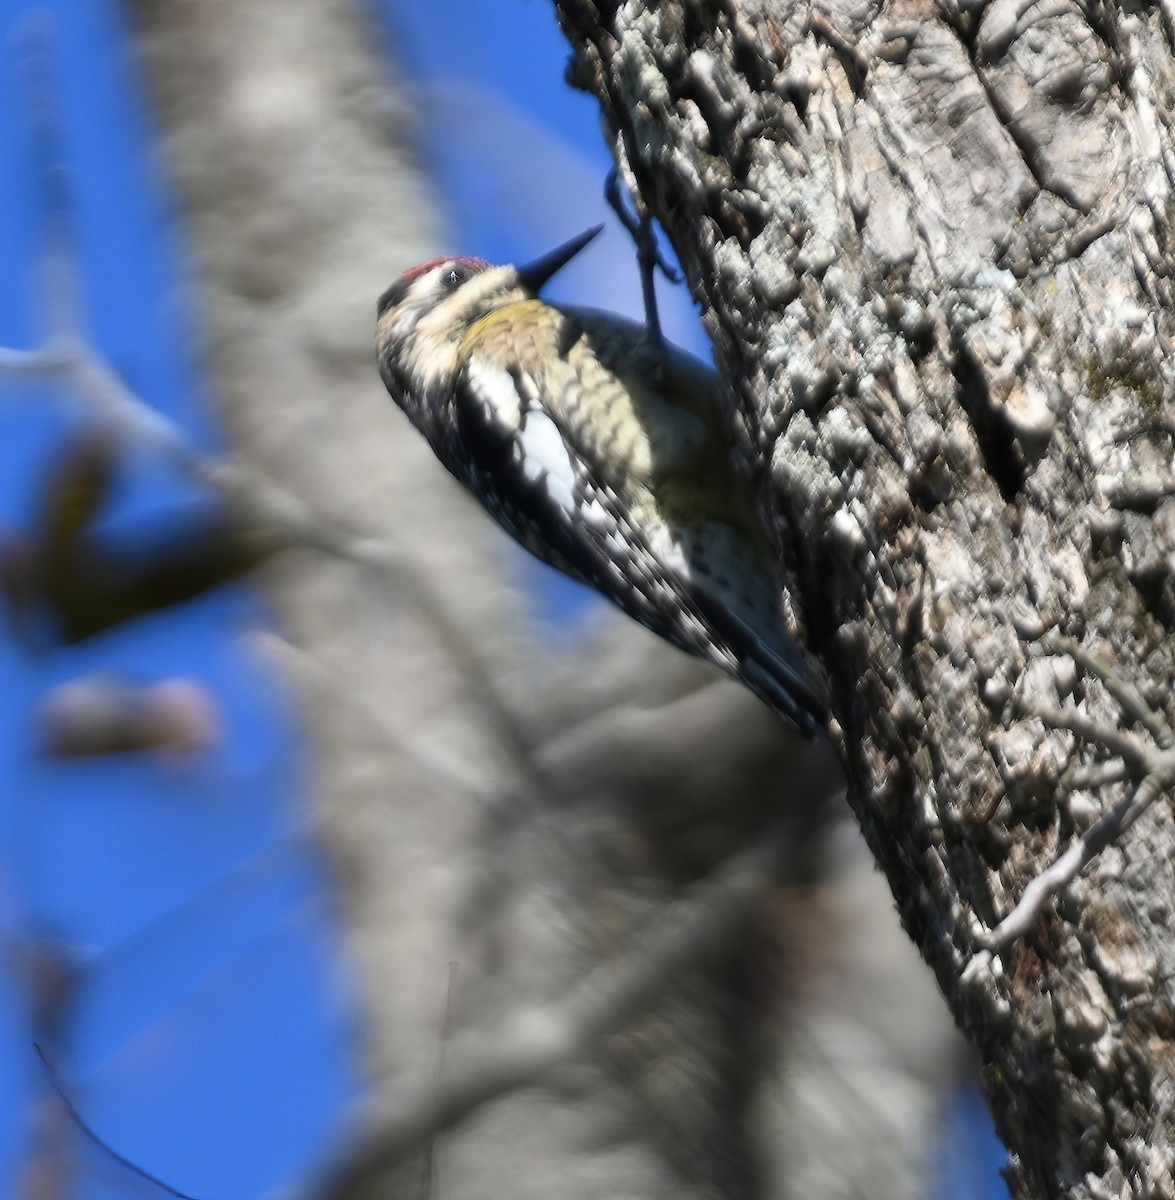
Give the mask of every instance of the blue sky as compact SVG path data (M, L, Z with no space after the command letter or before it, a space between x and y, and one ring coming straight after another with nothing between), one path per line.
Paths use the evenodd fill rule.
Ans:
M12 965L34 941L66 945L80 982L57 1069L88 1120L117 1150L176 1187L209 1200L246 1200L293 1179L324 1145L356 1090L353 1000L339 952L323 864L302 832L306 773L300 721L267 668L250 657L238 634L269 619L255 593L234 586L71 649L36 656L0 635L0 933ZM220 440L186 318L173 301L188 253L172 200L152 165L153 123L129 54L129 19L117 0L6 0L0 17L0 345L31 347L45 331L38 264L44 244L36 153L27 110L29 17L51 17L53 79L75 206L75 234L84 280L83 311L93 343L144 399L171 415L205 449ZM418 146L444 200L454 250L499 260L530 258L602 219L609 231L553 282L549 295L641 315L640 293L631 243L604 203L601 187L609 166L594 101L562 82L567 50L545 0L371 0L398 76L406 76L419 119ZM40 698L51 685L95 670L116 670L142 682L182 675L201 680L220 706L226 737L206 759L186 770L126 758L86 764L50 763L34 753L31 721ZM35 508L36 484L85 409L55 385L0 379L0 530L27 530ZM15 1175L28 1151L32 1107L47 1085L31 1045L28 988L12 968L0 977L0 1194L16 1194ZM107 517L123 527L197 502L191 487L147 454L127 461ZM959 1147L943 1176L987 1190L942 1189L943 1197L1005 1194L989 1186L1003 1155L964 1096ZM157 1194L88 1150L74 1191L79 1200ZM688 290L660 286L667 336L701 354L709 352ZM563 620L585 603L582 593L529 565L547 612Z

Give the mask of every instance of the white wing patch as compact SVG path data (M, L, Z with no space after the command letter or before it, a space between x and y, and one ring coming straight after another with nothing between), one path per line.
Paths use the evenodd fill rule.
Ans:
M580 515L585 523L599 530L607 530L614 522L600 501L593 496L588 502L580 505Z
M524 477L533 484L545 479L549 497L569 515L575 515L577 507L575 497L576 474L572 460L562 436L554 422L544 413L536 409L530 409L523 416L517 437L521 455L521 467Z
M658 523L645 530L645 537L651 552L666 571L680 580L689 588L695 584L693 567L681 543L681 536L662 523Z
M512 431L518 429L522 421L522 401L513 378L506 370L482 358L474 356L468 363L467 376L469 383L468 394L481 401L489 418L505 429Z

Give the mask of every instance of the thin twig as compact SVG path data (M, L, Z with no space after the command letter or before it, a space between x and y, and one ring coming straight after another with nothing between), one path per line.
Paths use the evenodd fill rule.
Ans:
M1114 671L1108 663L1072 639L1055 635L1045 639L1045 648L1052 652L1071 656L1079 665L1097 676L1123 711L1146 730L1160 745L1171 734L1162 718L1152 710L1136 689Z
M1085 832L1074 840L1059 858L1029 882L1012 911L993 929L980 936L980 944L990 950L1000 950L1031 931L1046 901L1058 894L1096 857L1130 827L1175 780L1175 754L1161 755L1156 773L1150 775L1124 799L1101 817Z
M1022 701L1019 709L1024 715L1039 718L1049 729L1071 732L1087 741L1100 744L1124 760L1139 773L1145 770L1147 758L1147 747L1132 735L1114 727L1104 725L1075 709L1063 709Z
M452 1016L454 988L458 964L455 960L449 963L448 978L444 1008L439 1037L436 1070L436 1085L439 1090L443 1074L447 1044L452 1034ZM427 1140L423 1156L421 1193L424 1200L430 1200L435 1186L435 1161L438 1132L434 1132Z
M34 1043L34 1048L44 1067L52 1089L78 1128L110 1158L128 1171L145 1180L179 1200L197 1200L197 1198L180 1191L118 1152L89 1125L69 1097L58 1079L45 1053L39 1044Z
M1107 747L1121 759L1121 768L1140 781L1134 789L1076 838L1056 860L1028 883L1015 907L994 929L980 932L976 940L982 948L963 973L965 981L990 962L990 955L1030 932L1047 900L1059 894L1091 861L1134 824L1160 796L1175 785L1175 749L1171 749L1174 735L1162 717L1153 711L1139 692L1098 656L1066 638L1051 637L1046 644L1049 651L1068 654L1100 680L1126 715L1145 728L1155 742L1150 745L1112 726L1101 724L1074 709L1057 709L1022 702L1020 710L1043 721L1049 728L1071 731L1087 741ZM1102 764L1102 782L1119 778L1113 764ZM1068 778L1071 783L1079 776L1075 769ZM1088 778L1096 778L1093 768L1089 768Z
M1104 761L1085 765L1079 765L1067 770L1061 779L1061 785L1068 790L1091 789L1126 780L1130 775L1129 769L1124 761Z

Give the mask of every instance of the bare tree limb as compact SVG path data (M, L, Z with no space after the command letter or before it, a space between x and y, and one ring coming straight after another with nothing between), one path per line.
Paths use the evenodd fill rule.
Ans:
M568 996L552 1005L516 1012L504 1026L455 1041L440 1076L402 1085L391 1093L380 1116L368 1119L368 1126L324 1171L322 1177L297 1193L313 1200L347 1200L359 1183L407 1157L438 1132L450 1128L486 1104L513 1091L540 1084L550 1073L582 1057L672 983L676 971L706 955L721 953L734 932L759 915L778 878L779 865L789 848L775 835L730 860L686 898L672 905L618 960L598 967Z

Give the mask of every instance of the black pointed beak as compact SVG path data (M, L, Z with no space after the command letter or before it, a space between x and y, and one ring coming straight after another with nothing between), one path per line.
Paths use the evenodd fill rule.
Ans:
M593 240L605 228L602 223L591 228L555 249L525 265L516 268L521 285L533 295L538 295L542 288L550 279Z

